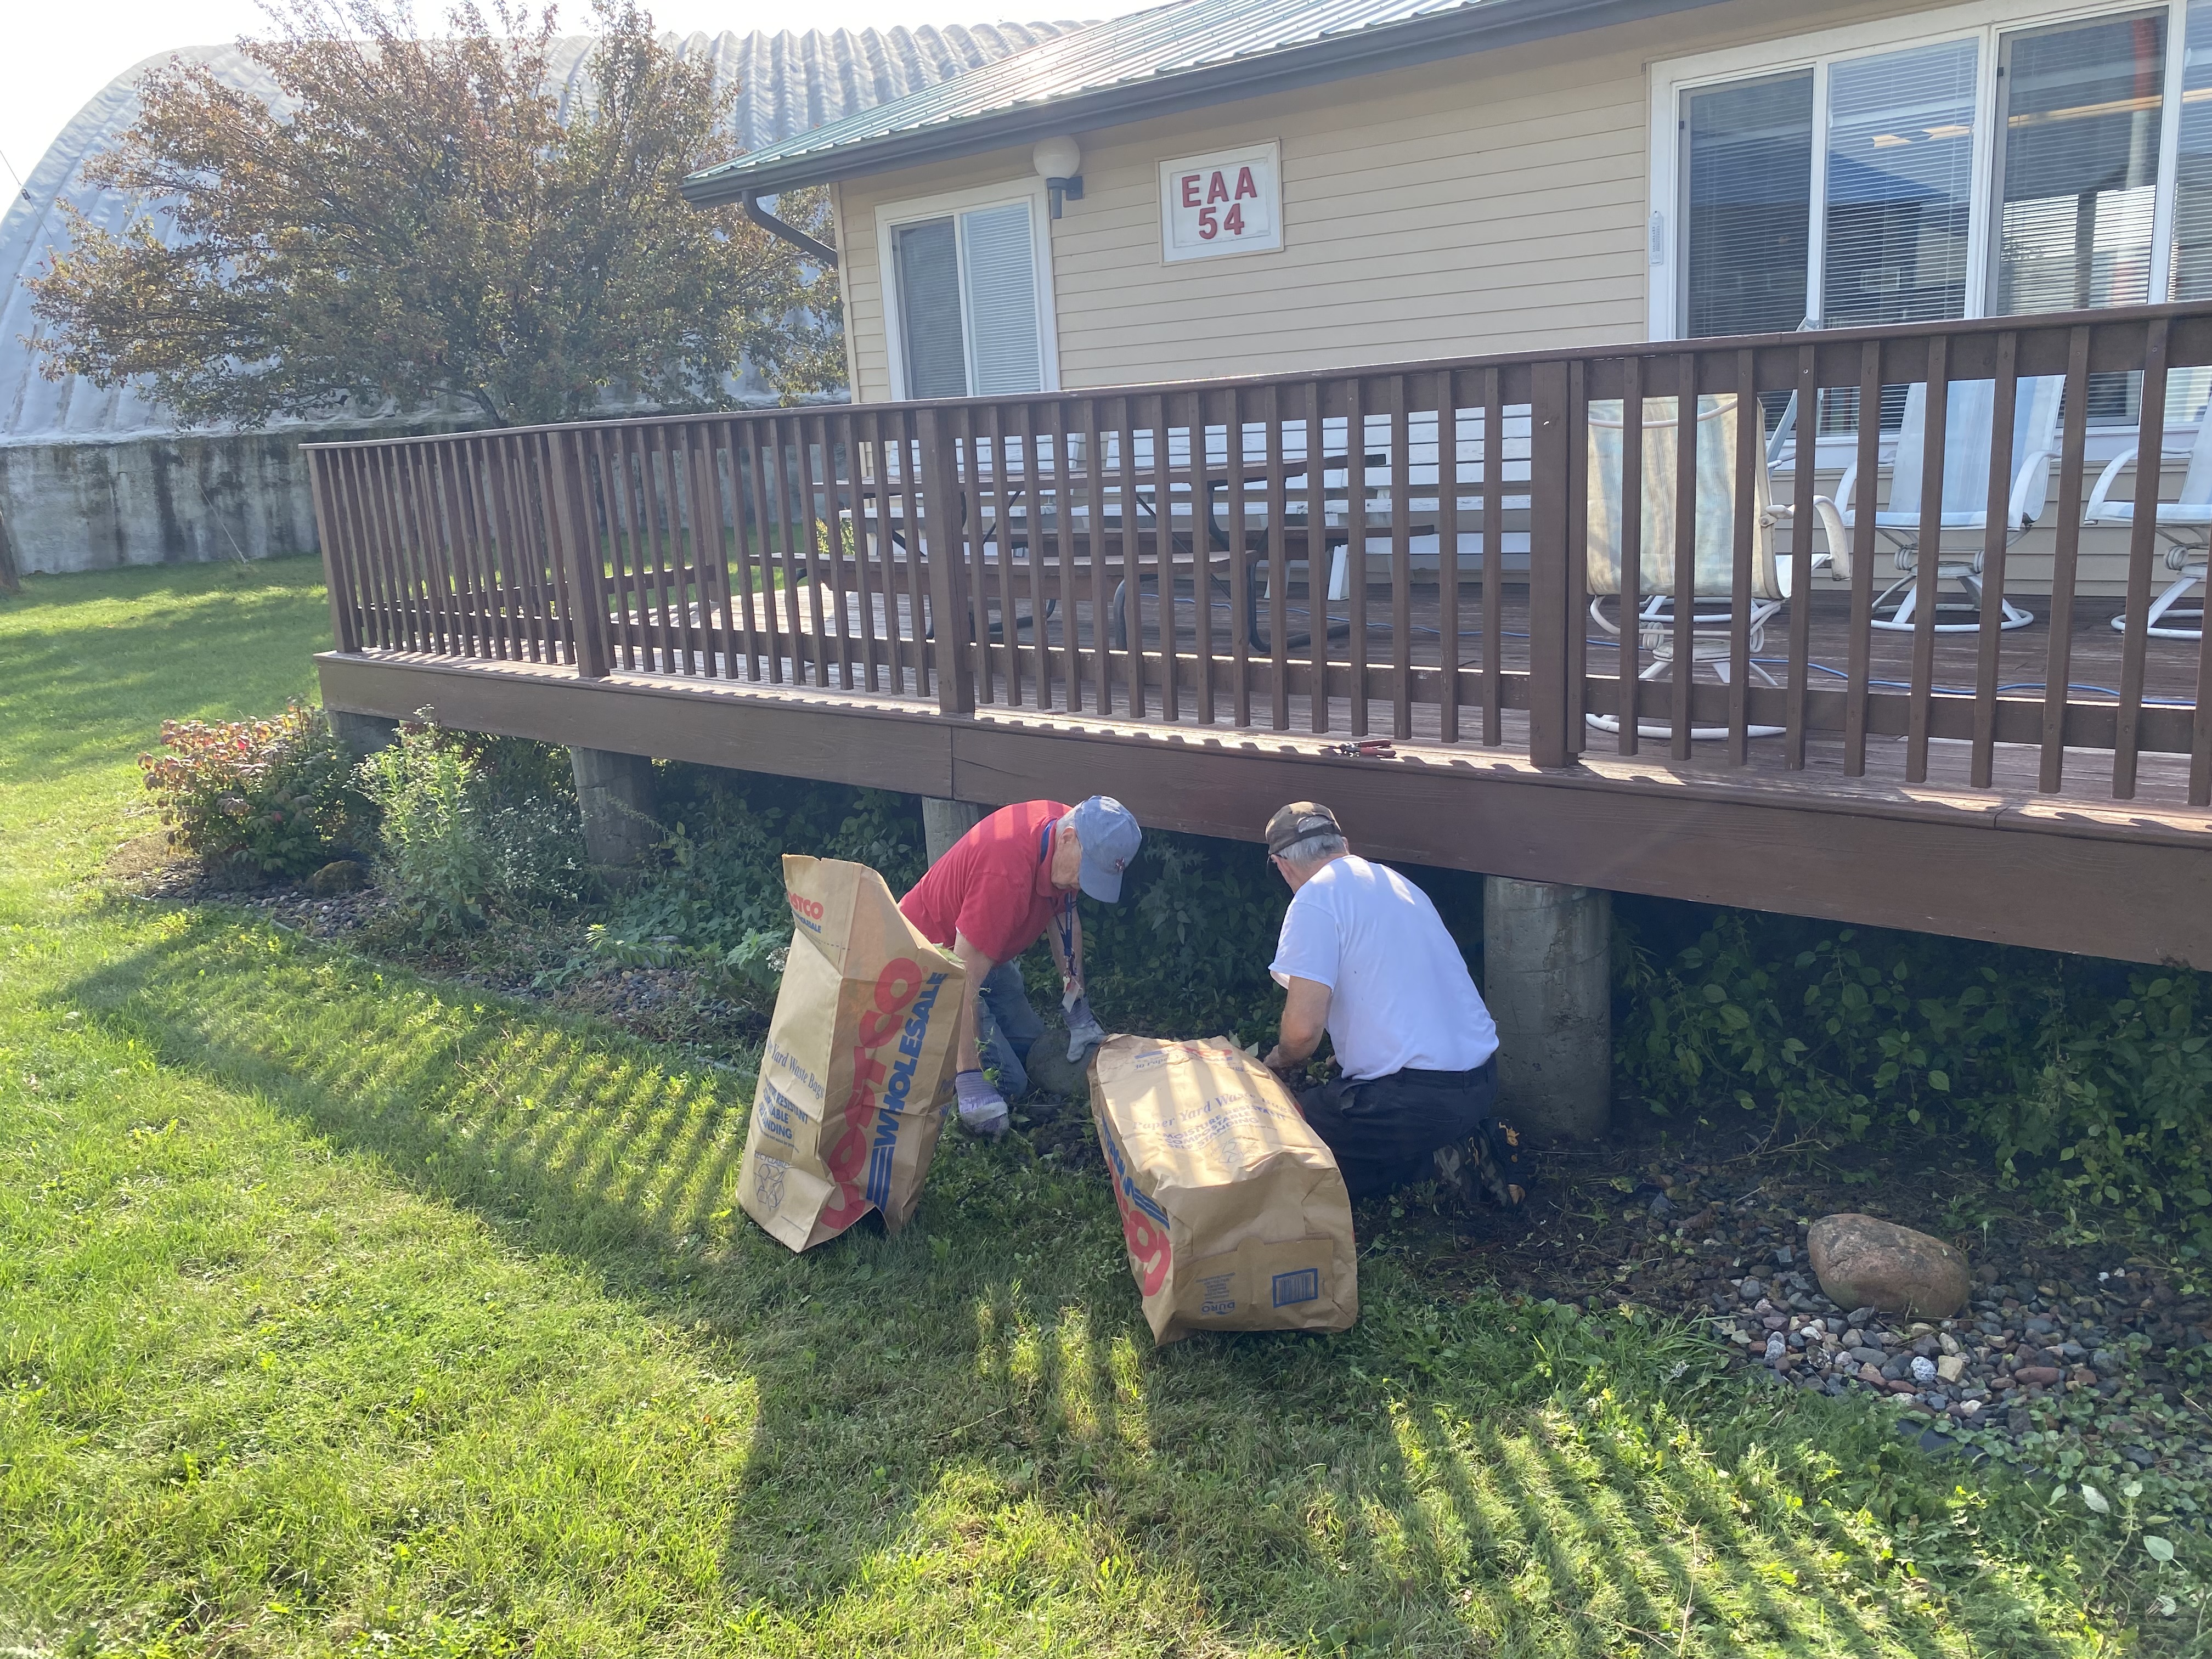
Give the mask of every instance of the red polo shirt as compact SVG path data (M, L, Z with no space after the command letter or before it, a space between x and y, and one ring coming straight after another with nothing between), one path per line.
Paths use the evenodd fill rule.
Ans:
M900 901L900 910L933 942L949 950L960 933L995 963L1013 960L1034 945L1073 894L1058 892L1051 884L1047 829L1071 810L1061 803L1037 799L1010 805L987 817L957 842Z

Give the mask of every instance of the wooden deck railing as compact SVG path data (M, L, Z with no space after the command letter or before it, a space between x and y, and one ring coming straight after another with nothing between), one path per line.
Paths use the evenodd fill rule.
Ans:
M2212 364L2212 305L1529 354L1307 375L939 403L675 416L309 447L339 648L567 665L583 676L649 672L921 699L956 715L985 706L1233 728L1501 746L1554 768L1593 750L1737 769L1832 770L1958 782L2134 798L2150 766L2160 794L2212 805L2212 645L2148 622L2162 556L2185 575L2197 533L2170 505L2185 482L2165 409L2169 371ZM1903 387L1931 456L1915 487L1897 434L1857 422L1847 498L1811 464L1813 431ZM2130 509L2087 530L2094 402L2132 398L2139 459L2109 497ZM2127 590L2097 614L2077 594L2086 534L2124 547ZM2041 609L2005 609L2007 563L2032 519ZM1918 525L1939 522L1936 556L1917 557Z

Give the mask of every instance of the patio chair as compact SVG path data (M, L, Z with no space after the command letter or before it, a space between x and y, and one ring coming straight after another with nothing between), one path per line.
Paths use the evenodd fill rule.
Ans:
M1790 599L1793 561L1778 551L1776 531L1795 516L1792 506L1775 501L1766 446L1744 458L1738 441L1737 393L1701 395L1696 419L1697 511L1694 526L1691 673L1704 665L1725 684L1730 669L1737 467L1747 459L1752 466L1753 557L1748 637L1749 673L1769 686L1778 684L1756 660L1764 646L1764 626ZM1674 485L1680 440L1675 399L1652 397L1643 408L1642 532L1637 646L1653 659L1638 676L1646 682L1673 674L1675 664L1674 620L1677 502ZM1593 400L1589 407L1588 579L1591 617L1597 626L1618 638L1624 629L1605 613L1604 600L1620 596L1625 406L1616 400ZM1849 550L1832 501L1816 497L1814 507L1827 545L1814 561L1850 574ZM1657 720L1638 721L1640 735L1668 736L1672 725ZM1692 727L1694 739L1725 738L1726 727ZM1614 715L1589 715L1589 724L1611 732L1620 728ZM1752 726L1751 737L1779 735L1778 726Z
M1978 539L1985 530L1996 386L1992 380L1953 381L1948 386L1940 519L1933 535L1920 522L1925 453L1926 386L1915 382L1909 388L1891 471L1887 507L1874 510L1875 529L1893 548L1898 578L1874 601L1873 627L1908 631L1915 625L1918 558L1924 550L1937 559L1937 580L1957 583L1968 595L1967 601L1937 601L1937 632L1964 633L1979 629L1984 556ZM2045 508L2063 384L2061 376L2022 378L2017 384L2005 534L2008 544L2030 529ZM1856 459L1846 469L1833 495L1843 530L1850 531L1856 522ZM1970 532L1978 538L1970 556L1943 557L1940 539L1946 532ZM2003 629L2030 625L2033 616L1999 595ZM1942 621L1945 613L1966 613L1970 620Z
M2148 611L2148 633L2156 637L2202 640L2205 605L2202 600L2189 609L2176 606L2191 588L2208 583L2208 544L2212 544L2212 405L2207 406L2189 452L2186 469L2177 501L2159 502L2155 514L2156 533L2168 544L2164 562L2178 576L2152 603ZM2106 465L2095 484L2083 518L2087 525L2132 526L2135 503L2107 499L2120 474L2136 459L2137 447L2130 445ZM2125 631L2125 613L2111 619L2112 629Z

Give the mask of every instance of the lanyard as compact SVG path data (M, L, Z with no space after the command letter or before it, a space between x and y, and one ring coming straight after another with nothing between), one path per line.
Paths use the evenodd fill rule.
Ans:
M1066 973L1079 987L1082 982L1079 942L1076 929L1076 891L1069 891L1060 902L1053 918L1062 947L1061 954ZM1048 861L1051 855L1051 836L1059 820L1054 820L1041 828L1039 862L1049 882ZM1063 988L1063 1006L1072 1007L1073 997Z

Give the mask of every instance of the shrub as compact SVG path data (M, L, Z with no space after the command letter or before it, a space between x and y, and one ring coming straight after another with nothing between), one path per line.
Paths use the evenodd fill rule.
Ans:
M295 703L274 719L230 722L164 721L161 731L163 754L140 756L141 772L175 843L214 866L228 865L275 875L296 875L313 869L349 841L365 819L367 804L352 785L350 757L319 711Z
M382 811L380 875L424 936L449 935L479 927L493 918L580 900L592 885L579 815L568 772L536 744L449 732L422 721L403 725L396 742L362 763L359 786Z
M665 865L616 900L606 919L590 929L590 957L629 966L699 968L718 994L763 1011L773 1003L792 929L780 863L785 851L856 860L879 870L896 896L905 891L926 868L918 800L884 792L672 765L664 769L660 795L664 817L674 820L662 847Z
M1726 913L1663 969L1631 940L1620 963L1625 1010L1616 1059L1624 1075L1662 1114L1708 1106L1717 1098L1826 1136L1851 1139L1922 1127L1974 1135L1988 1147L2001 1179L2064 1209L2108 1208L2212 1249L2212 975L2145 969L1916 935L1821 927L1796 919Z

